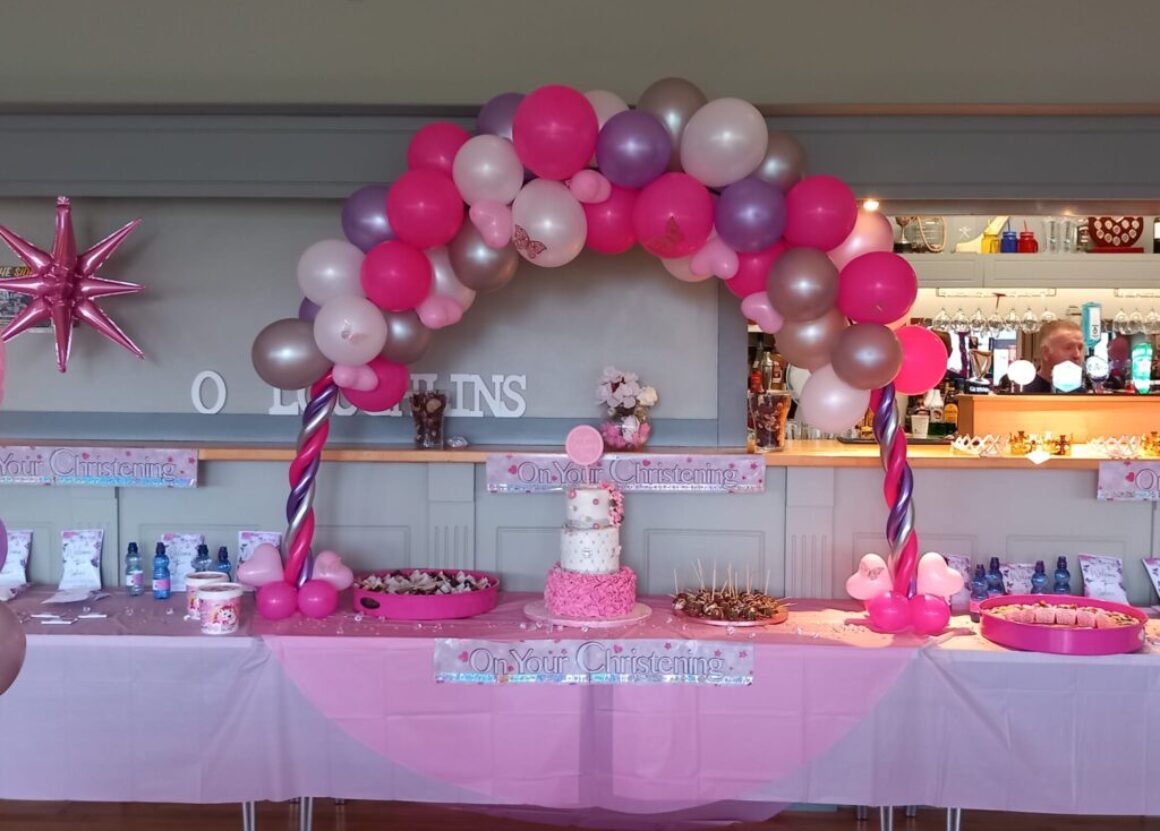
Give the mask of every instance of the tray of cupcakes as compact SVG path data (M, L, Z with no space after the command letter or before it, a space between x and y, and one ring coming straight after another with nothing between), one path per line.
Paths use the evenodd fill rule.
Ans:
M1014 649L1060 654L1085 655L1102 655L1128 653L1138 650L1144 643L1147 617L1143 612L1125 604L1088 597L1031 594L1027 595L999 595L980 603L980 633L991 642Z

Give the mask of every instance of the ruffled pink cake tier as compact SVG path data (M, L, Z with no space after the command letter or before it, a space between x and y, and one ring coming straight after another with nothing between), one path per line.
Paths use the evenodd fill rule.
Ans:
M557 563L548 574L544 597L547 610L556 615L585 619L613 618L627 616L633 609L636 602L637 579L634 571L625 565L613 574L594 574L566 571Z

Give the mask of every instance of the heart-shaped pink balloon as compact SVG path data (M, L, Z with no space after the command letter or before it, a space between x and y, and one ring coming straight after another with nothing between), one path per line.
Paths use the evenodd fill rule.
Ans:
M915 632L921 635L933 635L941 633L945 630L950 619L950 607L945 599L927 594L917 594L909 599L910 622Z
M866 601L866 607L872 627L880 632L891 633L899 633L909 628L911 623L911 610L908 600L905 596L890 591Z
M430 295L415 309L422 324L430 329L438 329L453 325L461 320L463 315L463 310L453 299L436 295Z
M333 380L339 387L361 391L369 391L375 389L378 384L378 379L375 371L366 365L348 365L336 364L333 369Z
M569 189L574 197L581 203L596 204L606 201L612 194L611 184L605 176L596 170L586 169L578 172L568 182Z
M344 564L341 558L336 552L327 550L319 553L315 558L313 570L312 579L328 582L338 591L342 591L350 587L355 579L352 570Z
M481 235L488 246L494 248L502 248L510 242L513 231L513 224L511 208L498 202L483 200L472 205L469 210L469 218Z
M247 560L239 565L237 571L238 582L254 587L258 587L283 579L283 563L278 549L270 543L262 543L255 547Z
M691 271L696 275L707 276L714 275L725 280L731 279L737 274L739 267L739 260L737 252L730 248L717 236L713 236L692 257L690 264Z
M949 598L964 588L963 574L950 567L942 556L935 552L928 552L921 557L917 569L917 595L929 595L939 598Z
M868 553L861 559L858 570L846 580L846 591L854 599L866 601L890 591L892 586L892 578L887 564L878 554Z
M764 333L775 334L784 326L784 319L772 305L767 295L764 291L747 296L743 299L741 305L741 310L747 319L754 321Z
M700 282L709 279L710 275L698 275L693 273L691 269L691 257L680 257L682 258L661 259L662 266L674 277L683 282Z

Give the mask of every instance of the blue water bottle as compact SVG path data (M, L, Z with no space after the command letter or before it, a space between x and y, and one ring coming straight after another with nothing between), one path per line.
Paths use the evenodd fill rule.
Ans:
M970 583L970 614L973 621L978 622L980 610L979 607L981 602L989 598L987 577L983 566L980 564L975 566L974 574Z
M1034 572L1030 579L1031 583L1031 594L1044 594L1046 591L1047 576L1045 572L1045 562L1040 560L1036 562Z
M1054 580L1053 593L1058 594L1071 595L1070 578L1070 573L1067 567L1067 558L1064 556L1060 556L1057 561L1057 567L1054 573Z
M217 561L214 565L212 570L215 570L226 575L228 581L231 577L232 571L227 546L220 546L217 555Z
M130 596L141 596L144 591L144 583L143 562L136 542L129 542L127 551L125 565L125 585Z
M988 587L988 593L992 596L1005 594L1002 574L1000 568L1000 562L998 557L991 557L989 568L986 574L986 580Z
M164 543L157 542L153 562L152 592L155 599L169 599L171 586L170 563Z
M195 558L192 563L193 572L206 572L212 570L214 565L209 553L208 545L202 543L197 546L197 553Z

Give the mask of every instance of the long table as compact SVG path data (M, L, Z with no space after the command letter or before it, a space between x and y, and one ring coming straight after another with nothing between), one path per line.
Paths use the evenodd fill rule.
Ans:
M211 803L315 796L486 805L522 805L657 814L713 804L803 803L931 806L1057 813L1160 815L1160 659L1158 622L1150 620L1146 647L1131 656L1080 658L1010 652L984 641L964 617L940 638L892 637L868 631L855 607L797 600L787 624L761 629L716 629L672 615L663 598L651 598L652 618L630 629L582 632L533 624L521 612L530 595L503 595L497 609L474 620L423 624L386 622L344 610L323 622L296 618L274 624L256 617L248 603L243 630L226 637L201 636L197 623L183 619L183 595L164 602L116 594L89 604L107 617L49 626L32 617L48 592L37 588L10 601L30 634L26 666L14 686L0 698L0 798ZM742 642L754 651L752 686L636 685L483 685L435 683L433 646L437 638L585 640L604 637ZM83 611L72 606L50 608L71 619Z

